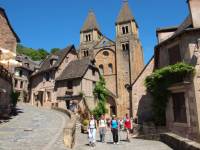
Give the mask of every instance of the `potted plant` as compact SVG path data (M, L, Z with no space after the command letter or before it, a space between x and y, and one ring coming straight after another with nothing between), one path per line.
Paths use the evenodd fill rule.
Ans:
M87 133L88 123L89 125L89 120L88 119L84 119L82 122L81 127L81 133Z

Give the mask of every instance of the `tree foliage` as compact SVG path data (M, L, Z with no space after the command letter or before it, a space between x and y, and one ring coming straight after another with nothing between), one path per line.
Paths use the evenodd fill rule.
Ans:
M165 115L168 99L171 93L170 92L168 89L171 85L180 82L182 82L185 78L190 76L195 73L195 71L194 67L188 64L184 63L176 63L178 64L168 66L157 70L145 79L145 86L146 86L148 91L152 94L153 98L153 102L152 106L153 110L154 121L156 125L165 125Z
M45 59L49 54L45 49L37 49L37 50L35 49L26 47L20 44L18 44L17 47L17 54L22 54L28 56L33 60L36 61L40 61Z
M92 110L92 114L94 115L96 119L99 119L101 115L106 113L109 111L106 108L106 101L108 96L108 92L106 88L106 84L105 80L101 75L100 77L100 81L98 82L97 83L95 87L93 92L95 96L96 96L98 100L98 105L94 108L96 109Z
M50 54L54 54L59 51L60 51L60 48L52 48L50 52L52 53Z

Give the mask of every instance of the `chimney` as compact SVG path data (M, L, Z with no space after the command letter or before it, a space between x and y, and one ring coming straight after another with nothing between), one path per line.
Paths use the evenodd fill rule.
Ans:
M190 12L191 18L192 16L193 27L195 28L199 28L200 26L200 0L187 0Z

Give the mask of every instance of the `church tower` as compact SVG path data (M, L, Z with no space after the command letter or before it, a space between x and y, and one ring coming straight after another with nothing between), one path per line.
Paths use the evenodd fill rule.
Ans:
M131 117L132 115L132 91L131 86L130 86L139 74L143 68L144 67L143 52L141 44L139 39L138 32L138 26L134 18L128 5L128 1L124 1L118 17L115 24L116 28L116 56L117 78L118 107L117 110L119 116L126 114L124 113L129 113Z
M93 52L92 49L95 44L102 38L102 33L100 31L98 23L97 23L95 15L93 11L89 11L88 17L87 18L80 32L80 58L85 57L91 57L93 56Z

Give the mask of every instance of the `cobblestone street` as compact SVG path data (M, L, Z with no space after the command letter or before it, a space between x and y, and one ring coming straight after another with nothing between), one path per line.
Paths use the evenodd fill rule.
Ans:
M0 150L66 150L66 149L63 143L63 129L65 125L66 117L64 114L48 109L41 108L37 108L29 105L21 104L18 107L21 112L16 116L8 122L2 123L0 125ZM112 139L110 131L107 132L106 139L106 143L102 144L103 143L98 142L99 139L97 134L97 141L95 149L88 146L87 135L79 133L81 128L77 127L76 138L76 144L74 148L76 150L86 150L91 149L102 150L129 150L130 148L134 148L134 150L170 150L170 148L161 142L136 139L132 139L130 144L124 141L125 134L123 132L121 135L121 141L119 145L112 145Z
M87 134L81 134L79 130L76 135L76 144L74 149L77 150L86 150L90 149L101 150L131 150L129 149L138 150L172 150L168 146L161 142L157 141L146 140L138 139L131 139L131 142L129 143L125 141L125 137L126 137L125 133L121 133L120 136L121 140L119 143L119 145L116 145L112 144L112 136L110 131L107 131L106 138L106 142L104 143L100 143L99 141L99 137L97 134L97 141L96 146L95 148L91 147L88 146Z
M0 150L64 150L66 149L63 143L63 127L64 129L66 119L69 119L63 114L52 110L41 108L37 108L29 105L21 104L17 107L20 109L21 113L14 117L9 122L0 124Z

